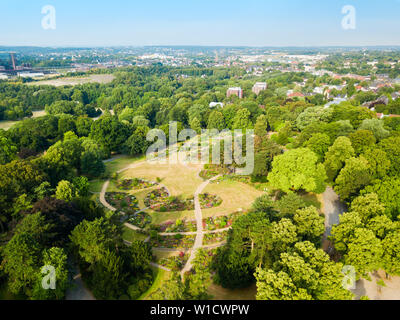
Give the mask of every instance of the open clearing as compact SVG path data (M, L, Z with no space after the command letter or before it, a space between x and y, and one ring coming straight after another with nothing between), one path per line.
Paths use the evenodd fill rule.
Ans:
M95 83L106 84L112 82L115 78L115 76L111 74L103 74L99 75L91 75L87 77L73 77L63 78L48 80L44 80L33 82L28 83L27 85L35 86L44 85L48 85L57 87L66 86L72 86L79 85L87 83Z
M9 129L14 125L20 121L22 120L18 120L16 121L0 121L0 129L8 130ZM46 113L44 110L41 110L37 111L32 111L33 115L31 118L38 118L46 115Z
M161 183L165 185L173 196L178 196L189 197L193 195L197 188L203 181L197 174L201 170L201 166L197 165L190 165L186 166L179 164L159 164L144 162L140 166L127 170L122 174L123 178L141 178L152 181L156 181L158 177L161 179Z
M221 205L217 207L209 209L203 210L203 218L214 216L228 215L232 213L240 211L244 211L250 208L255 199L259 197L264 194L262 191L257 190L251 186L241 182L225 180L224 181L216 182L209 184L203 192L205 193L215 194L221 197L223 201Z

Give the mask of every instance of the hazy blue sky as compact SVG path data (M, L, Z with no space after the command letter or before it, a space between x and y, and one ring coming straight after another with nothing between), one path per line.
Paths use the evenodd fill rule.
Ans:
M400 45L400 0L249 0L141 0L0 0L0 45L80 46L137 45L239 45L269 46L384 45ZM41 26L42 15L41 10L44 5L53 5L56 9L57 30L44 30ZM357 11L357 24L355 30L343 30L341 24L343 16L341 10L344 5L353 5Z

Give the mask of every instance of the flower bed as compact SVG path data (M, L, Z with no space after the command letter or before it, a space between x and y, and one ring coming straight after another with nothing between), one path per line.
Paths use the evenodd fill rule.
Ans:
M226 240L228 235L228 231L223 231L225 232L213 233L205 234L204 237L203 241L203 245L211 245L213 244L220 243Z
M211 217L204 219L203 220L203 229L206 231L211 231L215 230L228 228L231 227L234 221L237 217L239 213L234 213L227 216Z
M173 196L169 196L167 190L164 188L160 188L162 189L155 190L149 193L146 197L144 201L145 205L156 211L161 212L181 211L190 210L194 210L194 202L193 198L189 199L185 199L183 200L178 197Z
M117 188L123 190L138 190L145 189L153 187L157 185L157 183L149 182L142 179L134 178L132 179L127 179L120 181L117 182Z
M158 262L158 264L174 271L177 271L182 270L189 258L189 254L185 254L184 252L180 252L179 256L174 256L166 258L160 259Z
M176 222L170 221L168 221L164 223L157 226L157 228L158 232L162 233L166 233L187 232L196 232L197 230L196 222L194 221L189 221L177 219Z
M190 236L177 235L173 236L162 236L152 237L152 238L150 243L152 247L159 248L165 248L188 249L192 247L193 247L195 240L195 236Z
M150 215L144 212L135 212L137 213L130 214L127 220L127 222L133 225L143 229L147 226L151 224L152 219Z
M122 211L127 214L134 213L138 211L139 211L138 201L136 197L135 196L120 192L109 192L111 193L106 193L105 198L108 203L115 208L120 211Z
M205 165L204 168L205 169L201 171L199 175L202 179L207 180L208 180L221 174L223 174L224 175L229 173L231 171L227 168L224 168L220 166L216 165Z
M216 207L221 205L222 204L222 200L219 196L206 193L204 194L200 194L199 196L200 204L202 209L206 209Z

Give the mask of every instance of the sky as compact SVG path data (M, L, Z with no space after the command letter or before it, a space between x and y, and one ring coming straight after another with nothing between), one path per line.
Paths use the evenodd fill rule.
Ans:
M162 45L258 46L355 46L400 45L400 0L228 0L65 0L0 0L0 46L49 46L53 47L70 46L129 46ZM44 5L51 5L55 7L56 30L42 29L42 20L45 16L41 12ZM347 5L353 6L356 11L356 20L355 29L343 29L342 20L345 16L342 12L342 8Z

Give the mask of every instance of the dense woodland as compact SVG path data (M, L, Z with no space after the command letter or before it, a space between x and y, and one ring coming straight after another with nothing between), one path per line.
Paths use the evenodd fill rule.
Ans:
M123 244L120 219L88 199L88 186L90 178L107 177L103 160L114 154L142 155L147 149L146 133L153 128L159 128L167 133L169 121L177 121L179 128L191 128L199 133L203 129L255 129L255 170L251 178L253 182L268 182L275 187L275 191L256 200L250 213L238 218L229 234L227 245L219 250L213 260L200 250L195 262L195 271L183 282L177 274L166 284L154 299L206 299L212 270L216 271L213 281L227 288L243 288L257 282L257 299L351 299L353 295L342 287L342 268L345 264L355 266L359 276L365 276L371 271L383 269L390 275L400 275L400 197L400 118L377 119L376 113L361 105L382 95L390 95L395 89L384 88L376 94L356 93L352 80L344 90L352 99L327 109L322 106L328 101L323 95L287 99L286 92L307 77L309 90L321 83L336 83L327 76L318 78L304 73L271 73L263 76L269 87L258 96L251 92L254 82L261 79L245 75L242 69L153 67L123 69L115 73L116 79L110 84L86 84L73 87L29 86L18 83L0 82L0 119L15 120L30 116L33 109L45 109L49 115L40 118L22 120L7 131L0 130L0 282L7 285L12 293L27 299L63 299L70 280L72 263L78 263L85 280L98 299L136 299L149 288L153 280L149 265L152 253L149 245L138 241L128 248ZM331 257L321 249L321 239L324 232L324 219L315 207L306 205L298 195L298 191L323 193L327 185L332 186L349 208L333 231L331 239L336 249L335 257ZM57 279L63 279L55 292L40 289L40 268L47 264L56 265ZM226 89L232 86L242 86L245 99L226 98ZM390 99L389 104L378 109L389 113L399 113L400 103ZM224 102L224 108L214 109L209 107L210 102Z

